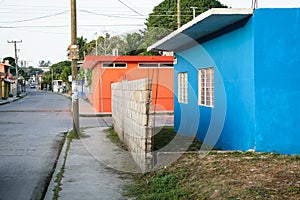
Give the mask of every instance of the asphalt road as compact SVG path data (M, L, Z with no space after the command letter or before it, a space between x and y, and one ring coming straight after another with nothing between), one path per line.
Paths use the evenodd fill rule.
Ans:
M72 120L70 111L71 105L70 100L62 96L45 92L38 92L33 89L28 89L26 97L12 103L0 106L0 200L15 200L42 199L45 192L48 186L49 179L56 161L58 150L64 134L72 128Z

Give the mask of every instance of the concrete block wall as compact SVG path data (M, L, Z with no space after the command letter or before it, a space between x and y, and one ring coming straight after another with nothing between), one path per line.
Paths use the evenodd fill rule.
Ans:
M152 152L153 134L152 127L150 123L150 117L149 115L151 107L152 83L151 79L141 79L139 80L129 81L125 81L117 83L112 83L112 117L114 130L118 133L120 139L125 143L133 158L136 163L144 173L145 172L153 168L153 164Z

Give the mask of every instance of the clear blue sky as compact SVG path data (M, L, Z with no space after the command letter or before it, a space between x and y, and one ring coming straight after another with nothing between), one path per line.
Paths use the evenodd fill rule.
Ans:
M70 0L32 0L28 1L20 0L0 0L0 59L9 56L14 57L14 49L12 44L7 43L8 40L22 40L22 43L18 43L18 48L19 60L23 60L28 61L30 65L36 66L39 60L51 61L53 63L66 60L67 48L70 43ZM144 28L145 19L152 10L154 6L158 5L163 0L77 0L78 36L83 36L89 41L96 38L96 34L101 35L107 32L112 35L123 35L129 32L140 30ZM300 0L259 0L259 7L300 7ZM231 7L251 7L251 0L220 0L221 3Z

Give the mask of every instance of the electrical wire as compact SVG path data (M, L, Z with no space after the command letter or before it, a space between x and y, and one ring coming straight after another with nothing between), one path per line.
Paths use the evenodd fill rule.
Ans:
M141 16L142 16L144 15L140 13L126 4L120 0L118 0L119 2L134 12Z
M121 18L136 19L145 19L145 17L132 17L128 16L114 15L103 14L97 13L94 12L81 9L78 10L81 12L82 12L96 15L108 17L117 18Z
M17 23L24 22L33 21L41 19L48 18L64 14L70 11L68 10L65 11L49 15L42 16L34 18L26 19L22 20L10 21L5 21L7 22L0 21L0 23Z
M0 29L6 29L23 28L55 28L68 27L71 25L39 25L33 26L29 25L25 25L23 26L0 26ZM78 27L106 27L104 26L115 27L122 26L122 27L139 26L146 26L143 24L92 24L90 25L78 25Z

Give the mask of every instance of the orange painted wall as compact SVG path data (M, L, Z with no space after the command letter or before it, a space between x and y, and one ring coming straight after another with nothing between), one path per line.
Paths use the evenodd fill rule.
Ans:
M154 109L154 105L156 101L156 111L173 111L174 107L173 94L174 83L173 78L173 68L138 68L138 62L127 62L127 68L102 68L102 64L100 61L97 66L93 68L92 85L93 93L92 102L95 108L99 112L111 112L111 83L119 82L123 80L135 80L143 78L152 78L152 106ZM157 101L155 99L157 91Z

